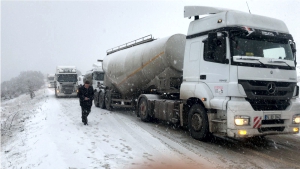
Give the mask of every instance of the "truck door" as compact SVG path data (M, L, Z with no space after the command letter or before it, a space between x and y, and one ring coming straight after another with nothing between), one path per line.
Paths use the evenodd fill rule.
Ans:
M230 80L229 77L229 63L230 51L228 45L227 45L229 41L227 37L226 38L226 33L215 33L213 39L208 36L204 36L201 47L203 52L202 51L202 56L200 59L200 75L199 79L200 79L199 83L206 83L210 89L214 97L214 98L219 97L224 97L228 96L228 84Z

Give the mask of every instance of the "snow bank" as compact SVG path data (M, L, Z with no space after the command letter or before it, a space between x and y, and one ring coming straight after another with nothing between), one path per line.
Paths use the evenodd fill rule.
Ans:
M174 165L176 162L187 165L191 168L198 166L205 168L205 166L216 166L215 162L205 159L185 148L172 140L167 138L157 137L157 132L152 133L137 125L135 117L133 121L117 113L92 107L92 112L89 117L89 126L84 126L81 121L80 106L77 98L55 98L53 89L45 89L45 95L43 92L37 93L38 97L28 103L24 102L18 106L22 110L19 118L13 126L14 131L7 134L7 139L3 140L1 154L2 168L88 168L136 168L149 167L153 164L158 164L165 167ZM4 104L4 109L8 112L13 109L13 105ZM16 98L15 102L19 102L23 98ZM221 161L217 163L221 165Z

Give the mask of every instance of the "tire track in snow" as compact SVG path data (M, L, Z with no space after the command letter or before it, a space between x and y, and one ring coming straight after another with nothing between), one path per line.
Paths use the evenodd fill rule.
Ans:
M246 146L241 142L232 143L222 139L217 139L219 140L212 143L201 142L191 138L186 133L183 140L177 136L179 132L183 131L173 131L172 134L165 131L165 128L170 128L170 125L157 128L153 127L154 123L148 123L148 125L139 125L143 128L149 132L152 132L152 129L166 137L166 138L157 137L163 141L167 138L173 141L184 147L190 151L198 155L206 157L209 161L212 157L216 162L216 157L225 164L224 166L228 166L231 168L249 168L253 167L258 168L269 168L270 166L277 167L285 167L290 166L288 167L298 168L299 165L288 162L287 159L282 159L278 160L278 158L271 156L279 153L274 151L269 154L266 153L270 150L264 149L262 153L254 148L258 145L250 146ZM137 118L130 115L125 115L123 110L119 113L128 118ZM199 151L199 148L205 149ZM155 137L156 133L153 134ZM149 128L153 128L149 130Z
M164 145L164 149L166 149L167 148L169 152L173 152L174 156L173 158L169 158L168 160L175 162L182 161L180 162L185 163L194 166L201 166L201 168L204 168L208 166L216 168L224 168L220 166L221 162L218 164L207 158L206 158L200 154L197 154L178 143L177 141L169 138L164 135L158 130L155 128L149 127L149 123L146 123L142 122L138 119L134 120L130 119L130 121L126 120L125 121L122 119L129 119L128 116L123 114L125 112L115 112L119 114L114 114L114 118L119 122L121 122L121 124L120 124L125 130L130 131L134 131L138 130L143 133L146 133L151 136L146 136L149 137L147 138L152 137L158 140ZM155 147L155 145L151 145L149 146L149 141L145 139L141 141L146 142L146 144L150 147L154 147L155 148L162 153L162 157L166 156L166 152L161 151L159 147ZM140 140L142 138L135 138ZM119 115L122 114L121 116Z

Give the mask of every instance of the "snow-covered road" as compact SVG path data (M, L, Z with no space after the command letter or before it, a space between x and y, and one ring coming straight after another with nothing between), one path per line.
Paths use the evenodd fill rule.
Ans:
M1 127L2 131L1 150L1 168L100 168L157 168L157 165L167 168L183 165L187 168L294 168L300 167L300 135L276 136L271 136L257 142L245 143L216 139L212 142L202 142L192 139L185 129L175 129L171 126L160 122L145 123L136 117L134 111L125 111L119 110L109 111L93 107L89 118L89 125L85 126L81 123L79 102L77 98L55 98L53 89L46 88L37 92L34 99L30 100L28 95L23 95L13 100L2 102L1 109Z
M211 166L211 163L182 147L178 147L179 152L175 151L164 141L162 143L161 138L157 138L145 130L136 123L142 123L132 116L126 117L126 115L99 109L94 107L89 117L89 126L84 126L81 121L80 106L77 98L55 98L53 89L46 89L36 93L37 97L27 103L25 98L30 96L24 95L8 103L3 103L3 111L11 109L15 106L21 108L21 114L25 112L26 106L32 108L31 116L25 115L24 126L22 126L16 122L12 125L17 128L8 138L4 138L2 146L2 167L5 168L70 168L129 168L145 166L157 163L161 164L182 161L186 161L193 166ZM16 105L12 103L18 103L23 102ZM173 143L170 139L168 142ZM20 117L21 121L24 119Z

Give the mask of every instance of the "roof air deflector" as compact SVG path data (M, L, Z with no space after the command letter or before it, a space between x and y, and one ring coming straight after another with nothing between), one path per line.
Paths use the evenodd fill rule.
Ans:
M184 9L184 17L187 18L185 17L190 17L202 15L215 14L227 11L229 11L232 9L218 8L214 7L200 6L185 6Z

